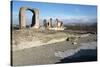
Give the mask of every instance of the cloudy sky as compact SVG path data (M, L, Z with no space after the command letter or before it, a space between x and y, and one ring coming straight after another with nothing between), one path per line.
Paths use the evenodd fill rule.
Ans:
M97 7L92 5L80 5L68 4L64 4L50 3L36 2L19 1L13 1L12 4L11 8L12 6L12 13L13 17L12 19L14 24L18 24L19 23L18 18L19 11L20 7L25 6L23 7L35 8L39 9L40 19L40 20L45 19L53 18L55 20L57 18L61 20L66 20L66 22L63 23L67 23L67 21L69 22L79 22L77 21L86 22L95 22L97 18ZM25 14L27 19L25 20L27 20L27 24L31 23L32 14L31 11L26 11Z

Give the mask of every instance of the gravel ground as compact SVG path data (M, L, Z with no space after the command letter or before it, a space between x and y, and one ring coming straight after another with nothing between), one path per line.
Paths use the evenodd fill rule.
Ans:
M37 47L33 47L26 49L14 51L12 51L12 62L14 63L11 63L15 66L20 65L33 65L48 64L56 64L54 63L61 62L59 61L65 57L61 57L63 56L67 57L65 55L66 51L68 55L69 54L69 56L74 54L70 54L72 52L74 52L69 50L75 50L80 48L80 47L82 48L80 49L85 49L86 47L86 49L90 48L88 49L93 48L88 46L92 46L96 48L97 46L97 38L95 34L92 34L86 37L83 37L78 40L77 44L72 44L72 41L66 41L50 44ZM81 47L82 45L85 45L85 47ZM61 52L61 55L58 53ZM69 53L67 52L68 50L69 52Z

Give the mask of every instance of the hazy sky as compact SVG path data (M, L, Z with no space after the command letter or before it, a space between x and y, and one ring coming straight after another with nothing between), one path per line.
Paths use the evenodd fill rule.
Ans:
M92 21L94 20L94 22L97 17L97 7L96 6L84 5L79 5L65 4L50 3L37 2L33 2L21 1L13 1L12 6L12 11L13 19L13 23L18 23L19 21L18 20L18 16L20 7L25 6L23 7L35 8L39 9L40 20L41 19L49 19L50 17L54 19L56 18L65 20L69 20L69 21L73 19L73 20ZM26 11L25 14L26 12L25 16L26 14L27 21L31 21L32 14L31 11Z

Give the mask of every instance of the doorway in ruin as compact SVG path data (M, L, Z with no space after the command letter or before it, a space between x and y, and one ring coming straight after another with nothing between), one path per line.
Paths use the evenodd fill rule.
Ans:
M33 18L32 20L33 13L31 11L27 10L26 9L25 14L26 20L25 18L26 22L26 28L30 28L32 24L32 22ZM35 20L33 21L34 23L35 25ZM35 18L35 17L34 16L34 18Z
M26 24L27 26L26 22L26 18L25 13L26 11L30 11L32 13L31 24L30 26L33 28L39 28L39 10L34 8L34 9L27 8L25 7L21 7L19 13L19 29L26 28ZM29 16L29 18L30 18L30 17Z

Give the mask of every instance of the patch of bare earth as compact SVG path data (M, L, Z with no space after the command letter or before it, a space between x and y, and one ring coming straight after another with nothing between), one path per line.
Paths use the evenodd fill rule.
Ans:
M13 50L17 50L33 47L37 47L38 46L50 44L58 42L64 41L69 38L70 40L75 41L77 41L79 37L86 37L90 34L85 34L81 35L77 34L79 35L67 33L59 31L43 31L39 30L27 29L23 29L21 30L13 30L12 33L12 46ZM75 44L74 42L72 43Z

